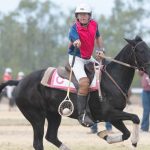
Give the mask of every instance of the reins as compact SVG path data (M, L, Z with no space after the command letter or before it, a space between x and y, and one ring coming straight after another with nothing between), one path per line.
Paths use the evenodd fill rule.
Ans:
M130 65L130 64L125 63L118 60L116 60L110 57L104 56L102 57L104 58L111 61L125 66L130 68L137 69L138 69L138 67Z
M107 73L106 67L107 66L103 67L102 71L106 73L106 74L114 84L119 90L125 98L127 101L128 97L128 96L121 88L112 77L108 72ZM122 65L130 68L137 69L138 69L138 68L129 64L116 60L110 57L103 56L105 57L102 58L104 58L111 61Z
M145 69L138 66L140 65L138 65L136 57L135 52L136 47L144 41L142 41L140 42L133 47L132 48L134 57L135 65L137 65L137 67L126 63L122 62L118 60L116 60L110 57L105 56L101 56L104 58L108 60L122 65L130 68L137 69L143 69L143 70ZM128 97L128 96L121 88L112 77L107 71L106 68L106 66L101 70L106 73L106 74L114 84L119 90L125 98L127 101ZM146 65L150 64L150 63L145 63L147 64L143 64Z
M145 41L141 41L134 46L132 46L133 55L135 63L136 66L131 65L120 61L112 58L110 57L105 56L101 56L101 57L113 62L123 65L127 67L135 69L139 69L140 71L140 69L144 70L144 68L140 67L138 64L137 59L135 54L135 50L137 46L144 42ZM146 63L143 65L145 66L150 64L150 62Z
M127 101L128 97L128 96L120 87L112 77L107 71L105 67L104 67L102 71L104 71L106 74L114 84L120 91Z

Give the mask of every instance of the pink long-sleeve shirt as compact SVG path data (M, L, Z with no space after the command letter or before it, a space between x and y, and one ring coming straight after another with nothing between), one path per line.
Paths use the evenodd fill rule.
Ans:
M150 91L150 80L149 76L145 73L144 72L141 76L141 85L143 89L143 90L148 91Z

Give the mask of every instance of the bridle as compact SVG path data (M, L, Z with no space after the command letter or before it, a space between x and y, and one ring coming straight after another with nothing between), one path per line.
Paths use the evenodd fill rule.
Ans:
M132 46L132 50L135 64L137 66L133 66L134 68L145 72L146 70L145 69L147 65L150 65L150 61L146 63L143 63L143 64L142 68L138 63L135 51L138 46L143 43L146 43L143 41L141 41L134 46Z
M146 63L142 63L144 64L143 67L140 67L140 65L138 63L135 50L136 50L136 48L141 44L145 42L143 41L141 41L134 46L132 46L132 50L135 64L135 66L122 62L114 59L112 59L112 61L125 66L128 67L135 69L137 69L145 72L145 66L150 65L150 62ZM106 66L105 66L102 71L104 71L106 74L115 85L119 90L125 98L127 101L128 97L128 96L121 88L112 77L107 71L106 68Z
M146 63L143 62L142 64L145 64L141 67L138 63L136 53L135 51L138 46L143 43L145 42L143 41L141 41L138 43L134 46L133 47L130 43L131 49L132 47L132 51L131 56L133 53L134 61L134 65L129 64L118 60L114 59L110 57L104 56L102 57L105 58L107 60L120 64L127 67L132 68L136 70L137 69L145 72L145 67L148 65L150 65L150 62Z

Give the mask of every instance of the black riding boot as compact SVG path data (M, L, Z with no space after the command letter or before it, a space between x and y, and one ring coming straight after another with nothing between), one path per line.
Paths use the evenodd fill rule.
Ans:
M84 126L87 127L89 127L93 125L94 123L90 117L88 115L86 111L87 100L87 96L84 96L78 95L77 101L78 115L79 113L78 119L79 123Z

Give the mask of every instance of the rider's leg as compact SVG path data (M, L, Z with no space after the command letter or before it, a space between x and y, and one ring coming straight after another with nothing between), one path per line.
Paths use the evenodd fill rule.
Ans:
M93 123L92 119L90 119L87 113L83 113L86 112L87 98L88 93L89 89L89 79L88 79L84 69L84 64L88 63L86 62L87 61L81 58L77 57L76 57L75 62L73 67L73 71L75 75L75 76L79 83L79 87L77 99L77 107L79 115L79 121L82 125L86 126L90 126L94 124ZM69 63L71 64L73 57L72 55L69 55Z
M77 101L78 115L79 115L78 117L79 123L83 125L83 126L87 126L88 127L93 125L94 123L90 117L88 115L86 111L87 99L87 97L89 89L89 79L86 77L84 77L80 79L79 82L79 87Z

